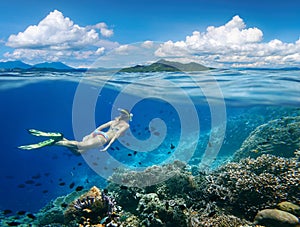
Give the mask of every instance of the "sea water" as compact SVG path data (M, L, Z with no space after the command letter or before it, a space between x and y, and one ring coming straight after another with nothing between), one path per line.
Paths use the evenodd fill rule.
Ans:
M127 168L142 169L155 165L161 165L178 159L187 162L192 166L200 166L207 169L215 168L230 158L251 132L258 126L272 120L287 116L300 115L300 89L299 70L244 69L226 70L217 70L188 73L168 73L164 72L148 73L122 73L90 71L86 72L4 72L0 74L0 139L1 143L0 188L0 210L24 211L35 212L57 197L67 194L79 187L87 189L94 185L104 189L106 183L106 179L111 172L105 173L116 162ZM93 160L83 156L75 156L65 148L56 146L45 147L41 149L27 151L16 148L21 145L38 142L42 140L29 134L25 130L31 128L47 131L62 132L66 138L79 140L97 126L106 122L117 116L119 107L130 109L134 116L126 136L113 144L107 153L109 158Z

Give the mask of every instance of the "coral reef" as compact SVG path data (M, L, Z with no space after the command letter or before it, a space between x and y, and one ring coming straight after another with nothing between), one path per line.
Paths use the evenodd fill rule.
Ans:
M263 155L255 159L246 158L237 163L228 163L212 173L206 176L206 182L202 185L205 196L208 201L215 201L220 205L227 208L227 210L236 215L242 215L249 220L253 220L256 213L260 210L265 208L276 207L277 202L288 201L295 203L299 202L300 194L300 173L299 171L300 165L297 157L289 159L270 155Z
M71 226L79 223L82 226L116 226L147 227L160 226L164 227L173 226L191 227L198 226L226 226L231 227L239 226L248 227L253 226L254 222L260 224L268 223L270 214L263 210L279 208L294 214L293 216L286 215L288 222L295 223L294 215L298 216L299 208L300 188L299 157L287 158L264 154L255 159L251 158L242 159L238 162L233 162L225 164L219 168L208 173L200 172L194 177L187 165L178 161L174 163L159 167L150 167L151 171L146 169L147 174L154 169L155 172L168 171L170 179L155 185L150 185L143 188L137 187L129 187L110 182L106 190L102 191L95 187L69 202L63 216L64 222ZM131 172L133 176L126 172L119 171L111 179L124 179L129 185L131 180L137 185L136 177L140 177L139 173Z
M178 161L173 161L175 162L171 164L167 164L160 166L155 165L147 168L143 171L130 171L123 169L117 169L114 173L109 179L110 182L113 182L121 185L125 185L131 187L136 187L143 188L165 181L165 180L170 178L175 174L180 171L187 165L182 162Z
M236 161L246 157L256 157L262 154L271 154L283 157L293 157L296 149L300 148L300 139L299 141L300 133L300 116L293 117L285 117L278 119L270 121L268 123L258 126L249 136L243 143L241 147L234 155L233 160Z
M78 198L71 202L64 213L64 219L65 223L76 222L84 225L88 225L99 224L100 222L107 223L112 221L112 216L116 217L118 216L113 212L117 211L116 205L114 201L111 197L107 195L108 191L106 190L102 191L94 186L87 192L82 195Z

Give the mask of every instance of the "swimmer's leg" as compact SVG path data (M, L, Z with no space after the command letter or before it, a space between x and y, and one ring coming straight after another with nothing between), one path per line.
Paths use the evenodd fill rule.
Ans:
M86 151L80 144L81 142L76 141L72 140L69 140L65 138L64 138L61 140L56 142L54 145L61 146L68 148L70 151L76 155L79 155Z

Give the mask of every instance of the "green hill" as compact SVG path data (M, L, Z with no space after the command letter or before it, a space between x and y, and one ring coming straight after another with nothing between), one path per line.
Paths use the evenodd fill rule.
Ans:
M177 62L173 62L164 60L160 60L150 65L138 65L131 67L121 69L119 72L125 72L129 73L134 72L175 72L184 71L188 72L195 71L201 71L213 69L194 62L193 62L186 64L181 63Z

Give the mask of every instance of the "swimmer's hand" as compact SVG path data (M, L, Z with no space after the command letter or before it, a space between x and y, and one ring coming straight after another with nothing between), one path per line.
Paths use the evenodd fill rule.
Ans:
M110 146L106 146L105 148L99 150L102 152L106 152L109 147Z

